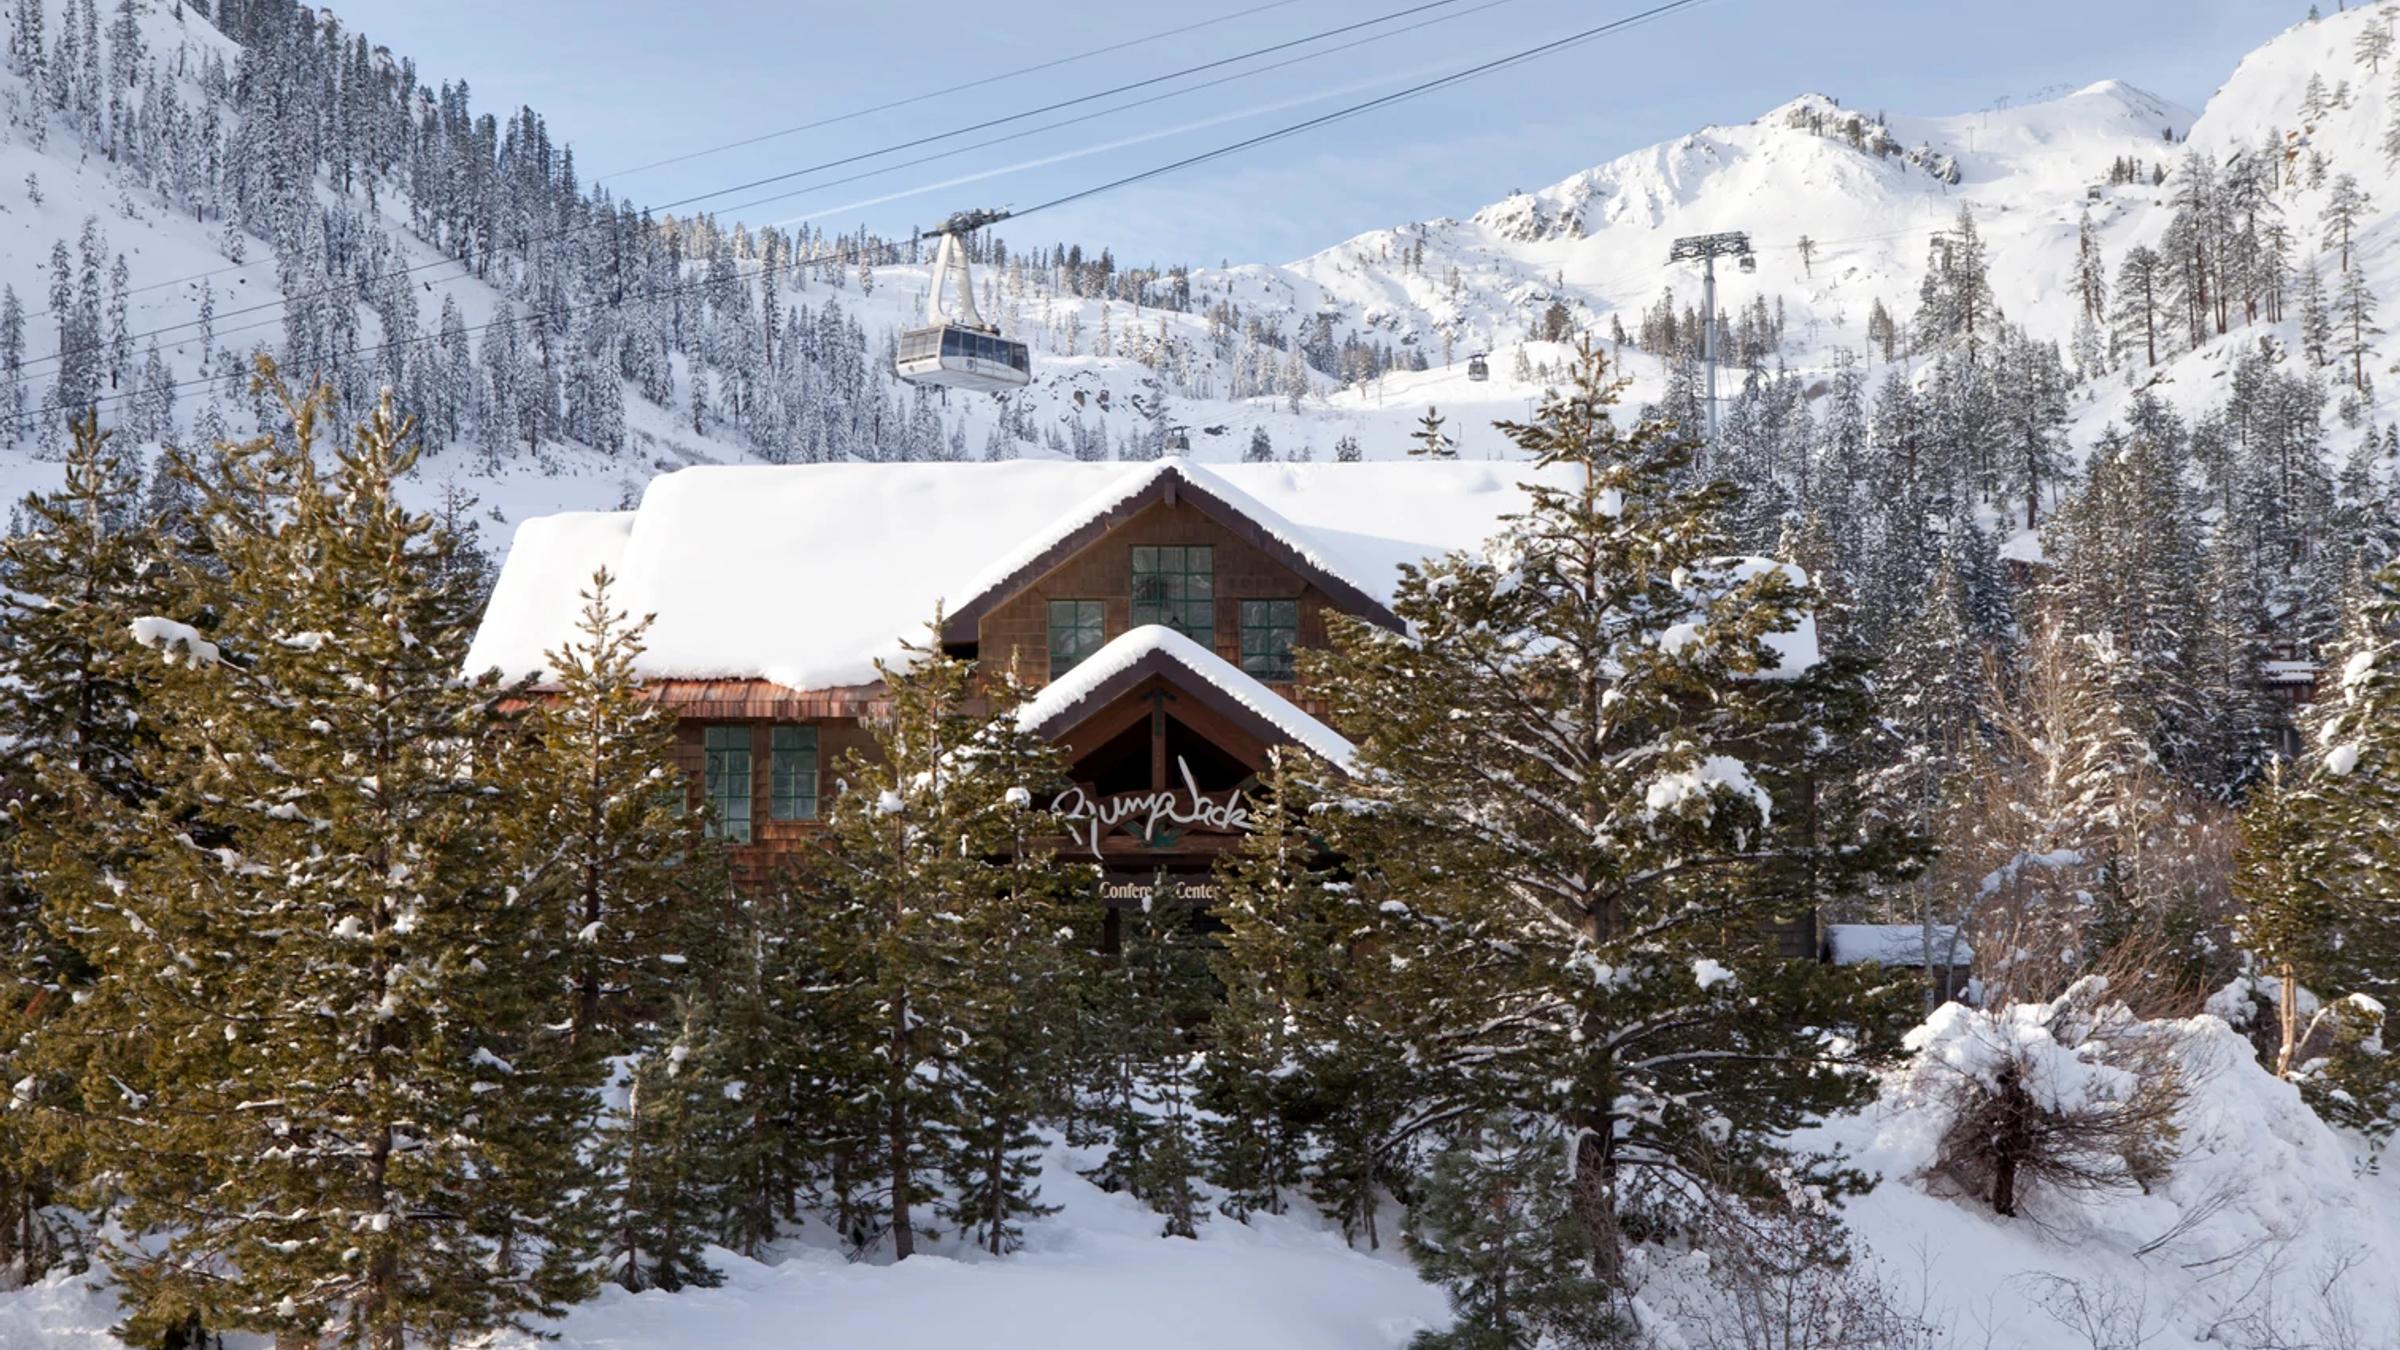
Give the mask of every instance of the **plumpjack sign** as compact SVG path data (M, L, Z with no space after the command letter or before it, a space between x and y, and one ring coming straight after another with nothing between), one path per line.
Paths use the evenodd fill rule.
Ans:
M1170 848L1187 833L1234 834L1251 830L1251 818L1238 787L1215 798L1201 792L1187 763L1179 756L1176 763L1185 787L1096 797L1079 787L1071 787L1054 798L1050 809L1065 822L1070 840L1098 860L1104 837L1121 830L1153 850Z

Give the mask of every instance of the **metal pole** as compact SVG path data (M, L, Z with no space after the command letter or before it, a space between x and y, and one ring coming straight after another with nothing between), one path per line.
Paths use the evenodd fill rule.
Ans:
M1752 249L1746 232L1731 231L1675 239L1670 251L1669 263L1701 261L1704 276L1702 354L1705 367L1704 444L1713 447L1719 434L1719 420L1717 378L1721 347L1714 261L1720 255L1735 258L1746 271L1755 269Z
M1703 356L1706 380L1706 398L1704 418L1706 449L1713 454L1718 442L1718 394L1717 383L1718 323L1715 299L1714 252L1704 256L1704 317Z

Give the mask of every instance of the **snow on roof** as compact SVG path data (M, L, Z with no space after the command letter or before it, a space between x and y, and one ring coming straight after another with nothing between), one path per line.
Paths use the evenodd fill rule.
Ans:
M464 666L472 673L498 668L510 679L547 672L546 652L562 648L573 635L583 596L602 567L616 574L636 516L631 512L567 512L527 519L518 528ZM636 617L645 612L619 603ZM622 603L622 586L612 586Z
M1076 713L1111 681L1130 673L1152 656L1167 659L1260 717L1285 737L1336 766L1347 768L1354 752L1353 743L1241 669L1176 630L1158 625L1143 625L1120 635L1045 687L1018 709L1019 726L1046 735L1065 729L1056 724Z
M2263 681L2270 685L2312 685L2318 677L2321 667L2316 661L2293 659L2270 659L2261 664Z
M628 614L655 616L636 670L652 679L762 679L796 690L836 689L873 683L876 663L901 660L904 640L922 641L937 606L954 613L1081 528L1172 475L1238 511L1309 565L1378 604L1390 605L1404 566L1481 545L1526 504L1522 484L1541 473L1523 462L1409 461L1209 465L1022 460L994 463L838 463L691 467L653 479L636 511L540 516L521 525L467 662L471 671L498 668L507 678L547 675L546 654L573 640L579 595L601 565L616 577L615 602ZM1787 675L1816 663L1814 620L1804 618L1798 630L1769 638ZM1764 560L1725 560L1739 577L1768 565Z
M994 559L968 585L954 609L960 609L1001 587L1116 509L1128 504L1171 480L1213 497L1292 552L1299 563L1378 602L1389 593L1388 582L1354 566L1260 500L1236 486L1223 474L1178 457L1135 466L1024 539L1017 547Z
M1826 940L1832 963L1840 967L1874 962L1893 967L1920 967L1925 964L1926 934L1923 926L1916 924L1830 924L1825 927ZM1954 925L1934 924L1930 941L1936 964L1972 965L1973 953Z
M546 673L545 654L572 638L577 595L603 563L618 577L617 601L628 613L656 615L639 669L652 678L762 678L799 690L871 683L876 660L895 661L940 604L956 609L1041 546L1154 483L1163 465L1022 460L997 463L834 463L788 466L698 466L655 478L636 511L530 519L520 528L468 661L472 670L496 667L509 677ZM1195 485L1254 515L1257 524L1379 603L1389 603L1403 564L1478 545L1523 504L1524 464L1385 462L1179 467Z

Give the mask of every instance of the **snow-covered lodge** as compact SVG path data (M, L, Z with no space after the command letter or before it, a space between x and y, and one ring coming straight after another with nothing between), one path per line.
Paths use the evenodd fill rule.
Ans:
M1101 897L1115 906L1169 887L1171 898L1205 900L1212 859L1242 828L1241 793L1276 744L1302 744L1339 764L1351 748L1295 684L1294 653L1325 642L1329 613L1399 627L1390 605L1403 565L1482 544L1523 502L1524 463L1198 464L1172 459L1146 464L1050 462L693 467L654 479L637 510L534 518L520 526L468 664L514 677L546 674L546 653L565 646L596 571L610 572L617 606L653 619L639 668L679 719L678 747L695 802L705 802L746 875L763 876L818 829L831 773L846 750L863 746L881 694L875 663L897 661L940 610L939 644L956 655L1013 666L1040 690L1023 715L1064 750L1076 786L1059 802L1104 870ZM1814 631L1778 635L1794 667L1813 659ZM1795 955L1814 950L1814 932L1794 932Z

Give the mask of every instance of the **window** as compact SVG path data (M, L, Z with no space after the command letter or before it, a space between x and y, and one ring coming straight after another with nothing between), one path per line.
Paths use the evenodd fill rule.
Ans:
M1104 605L1098 600L1052 600L1048 605L1049 672L1054 680L1099 650L1104 641Z
M748 725L707 726L704 730L704 767L703 796L712 813L708 828L713 836L735 843L751 842L752 804L751 780L752 732Z
M818 769L818 729L812 725L777 725L771 731L771 818L779 821L816 819L817 813Z
M1296 678L1294 655L1298 631L1298 601L1294 599L1241 600L1239 610L1241 664L1244 671L1260 681L1287 682Z
M1206 646L1213 645L1213 548L1204 546L1138 546L1132 549L1132 622L1137 625L1165 624Z

